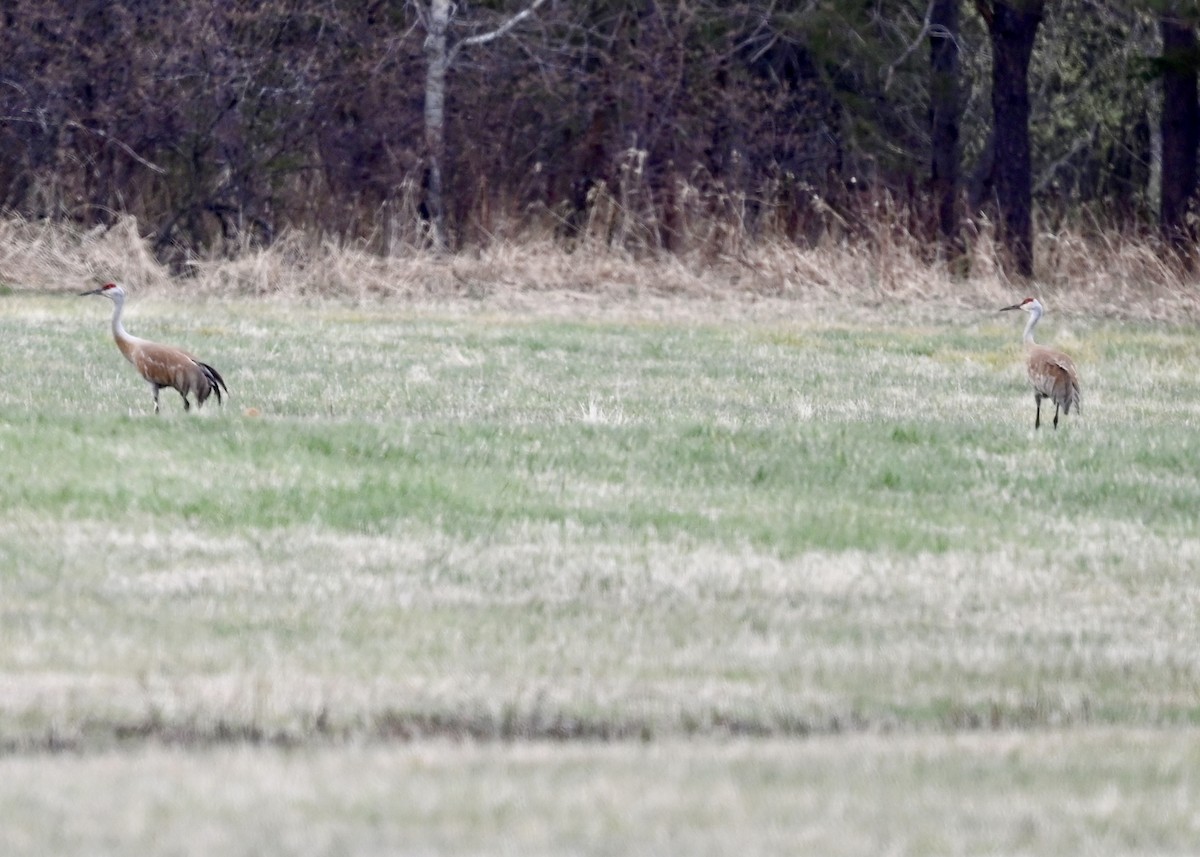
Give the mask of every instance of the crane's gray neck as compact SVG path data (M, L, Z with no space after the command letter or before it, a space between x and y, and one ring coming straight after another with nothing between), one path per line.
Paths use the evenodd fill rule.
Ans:
M1025 328L1023 337L1024 343L1030 345L1035 344L1033 332L1035 327L1040 319L1043 311L1037 306L1030 310L1029 317Z
M124 297L119 294L113 297L114 309L112 320L112 331L115 339L126 339L130 337L123 326L122 317Z

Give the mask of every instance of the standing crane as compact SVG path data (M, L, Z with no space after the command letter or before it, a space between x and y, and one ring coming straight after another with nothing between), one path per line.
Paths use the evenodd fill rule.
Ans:
M1018 304L1004 308L1000 311L1023 310L1030 314L1024 331L1023 340L1027 348L1027 367L1028 377L1033 388L1037 410L1035 418L1035 429L1040 428L1040 407L1043 399L1051 399L1056 407L1053 425L1057 429L1060 408L1067 415L1073 406L1078 412L1081 408L1080 387L1077 371L1070 357L1059 351L1037 345L1034 340L1033 331L1044 312L1044 307L1036 298L1030 297Z
M215 394L219 405L222 401L222 389L229 393L220 374L211 366L200 361L184 350L135 337L126 332L121 319L126 293L121 285L111 282L99 288L82 293L81 296L100 294L113 301L112 333L120 351L135 367L152 388L155 414L159 413L159 390L164 387L175 388L183 398L185 410L190 410L189 393L195 393L198 406L202 406L210 394Z

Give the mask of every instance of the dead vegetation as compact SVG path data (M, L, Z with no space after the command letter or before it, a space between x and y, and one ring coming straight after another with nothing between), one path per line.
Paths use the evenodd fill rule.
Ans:
M157 260L133 218L122 218L115 227L80 230L58 223L9 218L0 221L0 286L9 291L71 292L112 279L125 282L141 293L176 289L207 297L260 297L273 299L398 300L433 303L473 303L532 312L591 312L600 307L662 307L664 303L697 309L712 304L753 313L756 306L802 303L849 312L902 308L919 318L953 308L974 309L1033 292L1054 303L1056 312L1166 322L1193 322L1200 318L1198 281L1157 238L1114 230L1042 232L1038 240L1038 276L1032 284L1010 281L997 262L997 245L986 223L975 230L961 259L941 259L925 241L890 218L853 230L832 230L808 248L780 239L735 238L736 226L683 252L612 245L606 238L611 225L586 231L579 239L567 243L547 231L496 240L469 251L444 256L413 246L386 257L359 245L296 231L287 232L267 248L247 243L240 253L188 260L186 275L176 276Z

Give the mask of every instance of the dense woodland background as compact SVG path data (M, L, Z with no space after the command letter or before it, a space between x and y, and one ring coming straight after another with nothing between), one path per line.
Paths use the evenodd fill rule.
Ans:
M635 252L736 251L743 242L768 239L805 244L896 229L946 256L982 230L1015 233L1019 273L1021 219L1011 220L1011 200L1027 193L1033 233L1065 224L1097 235L1115 230L1173 243L1186 265L1192 251L1197 126L1195 3L1160 0L822 0L736 3L713 0L479 0L448 7L444 127L437 138L429 134L430 32L437 22L438 0L267 0L258 4L200 0L5 0L0 21L0 207L11 216L69 222L87 230L132 214L160 259L183 271L188 258L270 243L291 230L356 242L382 255L428 246L443 223L445 244L458 251L537 232L568 242L584 232ZM995 120L1021 103L1021 87L1028 94L1028 177L1004 178L1015 160ZM1026 80L1019 51L1002 63L1007 27L1031 43ZM438 166L442 199L431 199L430 165ZM1019 121L1000 119L1001 131L1023 133ZM533 13L497 33L531 5Z

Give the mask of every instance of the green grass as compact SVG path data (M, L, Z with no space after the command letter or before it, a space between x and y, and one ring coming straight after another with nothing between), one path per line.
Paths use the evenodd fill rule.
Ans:
M190 757L202 780L254 756L282 779L293 766L322 769L356 800L358 753L385 779L420 774L451 790L485 768L503 789L529 789L533 808L553 799L555 779L597 768L620 784L663 763L686 786L665 814L681 831L707 812L703 785L725 789L727 736L745 736L743 789L763 800L777 787L803 804L823 789L819 775L799 774L816 753L861 766L861 739L811 736L888 732L907 737L868 743L903 806L886 820L846 810L845 823L869 827L838 853L876 853L906 824L902 799L928 767L948 802L975 766L1012 768L992 743L959 760L948 732L996 728L1061 745L1063 765L1044 771L1025 756L1037 796L1090 781L1097 746L1148 747L1117 762L1122 777L1167 763L1173 739L1195 750L1200 709L1200 536L1200 343L1195 329L1078 320L1065 332L1048 316L1041 337L1073 353L1083 375L1083 413L1035 433L1015 320L988 312L931 325L782 316L771 322L701 317L526 318L477 308L134 301L125 320L133 333L185 346L225 374L232 398L186 415L170 390L156 419L148 390L108 339L106 301L0 295L0 669L0 781L42 765L40 801L0 790L0 812L34 801L33 839L53 826L53 783L164 776L160 769ZM563 853L590 841L582 815L560 831L536 827L532 809L438 807L427 840L378 833L342 850L508 851L486 843L504 818L525 823L522 853ZM1096 833L1097 851L1182 850L1191 824L1144 802L1112 817L1112 835ZM605 796L611 817L591 853L694 850L700 836L645 846L631 797ZM1082 803L1060 823L1006 816L1007 849L1052 853L1091 812ZM759 826L805 836L765 803L717 824L729 834L756 829L751 853L791 852ZM901 853L960 853L994 847L984 818L942 840L929 825ZM529 741L534 750L472 749L426 740L467 737ZM590 744L576 752L539 742L574 738L647 741L659 751ZM286 818L295 802L270 803L271 777L246 786ZM186 805L167 802L162 824L184 824ZM850 795L868 772L824 782ZM42 754L63 747L88 752L79 760ZM57 853L85 853L66 833ZM185 793L209 787L179 772ZM235 749L239 741L296 749ZM734 850L722 833L710 853ZM305 853L343 853L331 843Z

